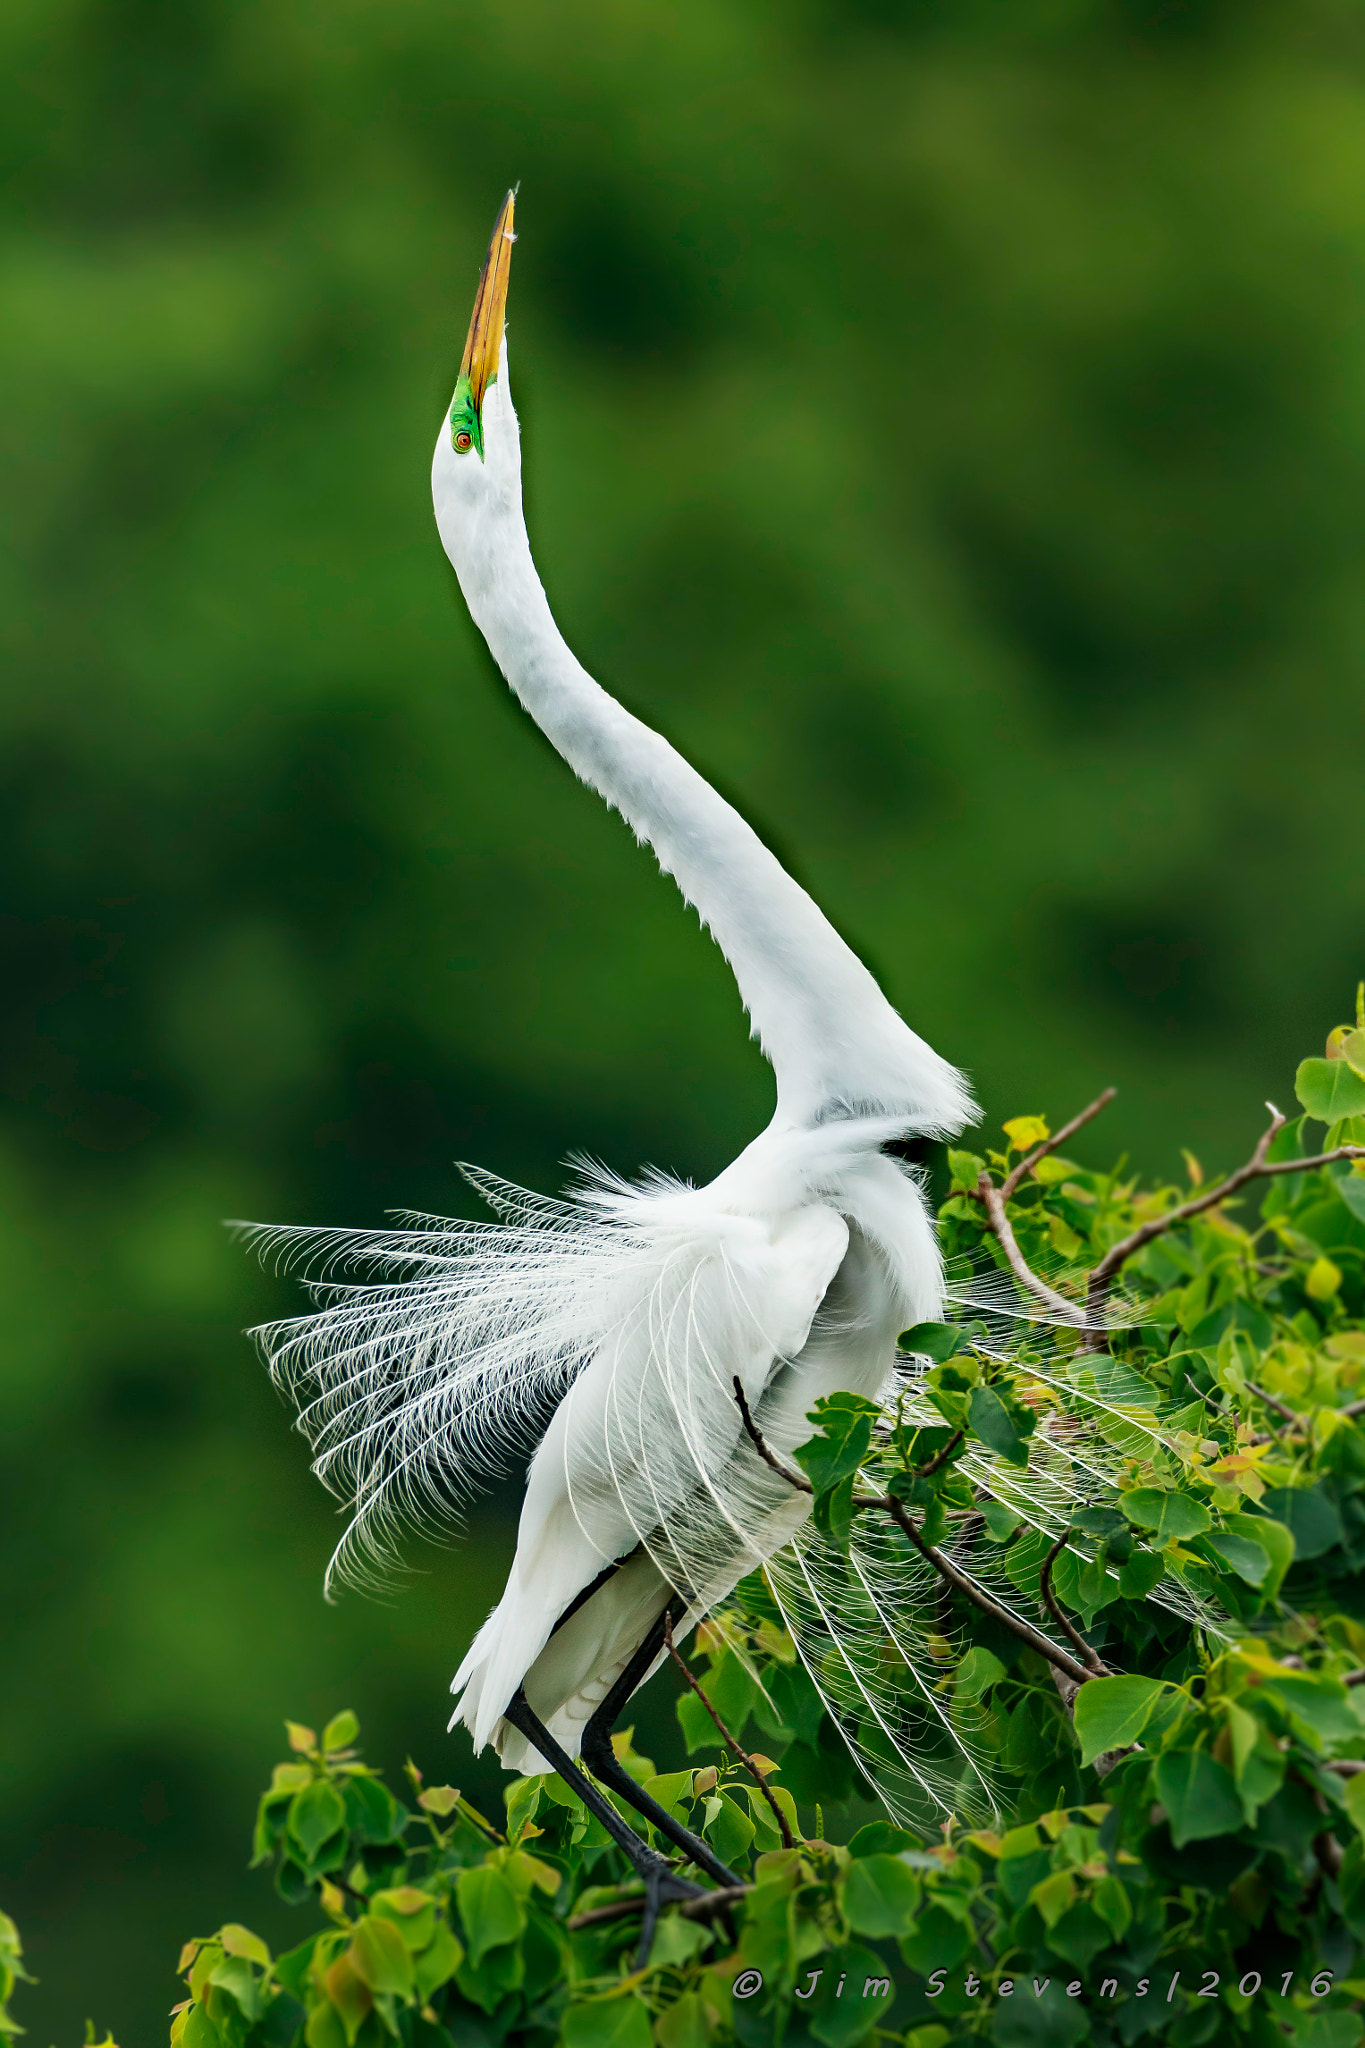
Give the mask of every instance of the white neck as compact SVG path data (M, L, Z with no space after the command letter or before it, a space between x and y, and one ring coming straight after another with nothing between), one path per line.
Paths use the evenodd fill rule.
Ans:
M974 1107L962 1077L902 1022L861 962L742 818L663 738L630 714L587 675L559 634L531 556L521 508L519 435L508 391L505 347L500 375L484 405L485 463L476 454L456 455L444 424L433 462L433 492L438 528L470 611L513 691L570 767L624 817L706 924L734 971L753 1028L777 1075L779 1121L798 1125L849 1113L885 1113L912 1129L951 1135L974 1116Z

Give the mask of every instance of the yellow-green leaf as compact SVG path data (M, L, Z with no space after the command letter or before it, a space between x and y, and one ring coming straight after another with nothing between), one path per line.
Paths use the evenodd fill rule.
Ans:
M358 1718L351 1710L345 1710L329 1721L323 1732L322 1745L323 1751L329 1753L349 1747L354 1741L359 1732Z
M1002 1127L1010 1143L1010 1148L1021 1153L1046 1140L1051 1134L1045 1118L1039 1115L1024 1115L1006 1121Z
M236 1923L228 1923L221 1929L219 1938L227 1955L247 1960L268 1969L271 1961L271 1954L265 1942L245 1927Z

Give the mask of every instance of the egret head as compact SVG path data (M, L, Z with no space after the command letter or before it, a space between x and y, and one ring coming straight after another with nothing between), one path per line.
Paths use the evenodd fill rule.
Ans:
M515 191L508 191L496 219L479 281L448 424L452 449L459 457L472 456L485 462L484 405L490 387L497 381L501 361L513 231Z
M498 213L479 280L453 398L439 430L432 465L433 502L442 542L476 619L481 618L480 592L495 581L513 535L522 535L519 432L508 388L504 325L512 246L515 192L509 190Z

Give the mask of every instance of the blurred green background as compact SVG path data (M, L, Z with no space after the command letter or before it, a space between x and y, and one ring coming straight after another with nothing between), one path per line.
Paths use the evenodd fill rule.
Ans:
M445 1684L505 1569L515 1495L495 1501L388 1606L319 1598L336 1520L239 1330L295 1299L226 1238L222 1216L374 1224L394 1204L468 1213L457 1156L550 1190L570 1148L708 1177L767 1119L771 1092L722 962L618 822L576 785L507 696L462 610L430 519L427 472L492 214L509 180L522 180L510 329L534 546L562 626L586 664L710 773L794 866L923 1034L976 1075L991 1120L1122 1089L1095 1147L1168 1170L1181 1143L1231 1163L1348 1002L1364 960L1365 18L1351 0L823 0L690 2L502 0L12 0L0 16L3 615L4 1264L0 1393L0 1902L20 1918L42 1986L20 2006L34 2041L66 2048L92 2012L127 2044L161 2040L179 1940L235 1916L281 1939L291 1919L244 1867L251 1797L281 1748L280 1720L357 1707L372 1755L490 1790L445 1724ZM640 1719L666 1741L667 1700Z

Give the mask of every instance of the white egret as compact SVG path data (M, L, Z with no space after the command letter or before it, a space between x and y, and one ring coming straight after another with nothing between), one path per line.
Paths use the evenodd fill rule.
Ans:
M353 1284L322 1287L322 1311L265 1332L273 1372L296 1396L321 1476L355 1504L332 1574L344 1578L391 1559L398 1524L439 1520L514 1449L534 1445L510 1579L455 1676L456 1720L513 1771L555 1767L568 1777L644 1875L651 1904L688 1890L573 1763L582 1760L717 1881L733 1879L706 1844L649 1800L612 1755L610 1729L626 1700L662 1658L666 1620L680 1636L754 1568L793 1542L810 1506L759 1458L736 1405L736 1377L767 1443L787 1454L810 1434L807 1411L838 1389L875 1398L894 1373L898 1332L941 1314L945 1290L933 1225L917 1177L887 1146L908 1136L955 1134L975 1113L965 1080L900 1018L867 970L743 819L671 747L593 682L560 636L532 559L522 512L520 432L509 389L504 316L513 239L514 195L506 196L483 267L453 403L439 433L431 472L437 527L470 611L511 688L568 764L648 844L723 951L777 1083L771 1124L709 1185L696 1188L654 1175L633 1186L597 1175L556 1204L470 1173L502 1221L478 1226L417 1217L390 1233L285 1237L343 1254ZM916 1658L886 1588L919 1564L897 1536L866 1534L856 1573L880 1643L888 1630L913 1670ZM794 1622L838 1640L819 1563L801 1560L785 1574ZM877 1720L877 1659L847 1655L844 1695ZM881 1718L908 1777L932 1796L934 1786L904 1727ZM1053 1508L1024 1505L1047 1528L1063 1527L1074 1482L1060 1475ZM934 1683L922 1685L922 1717L959 1746Z

